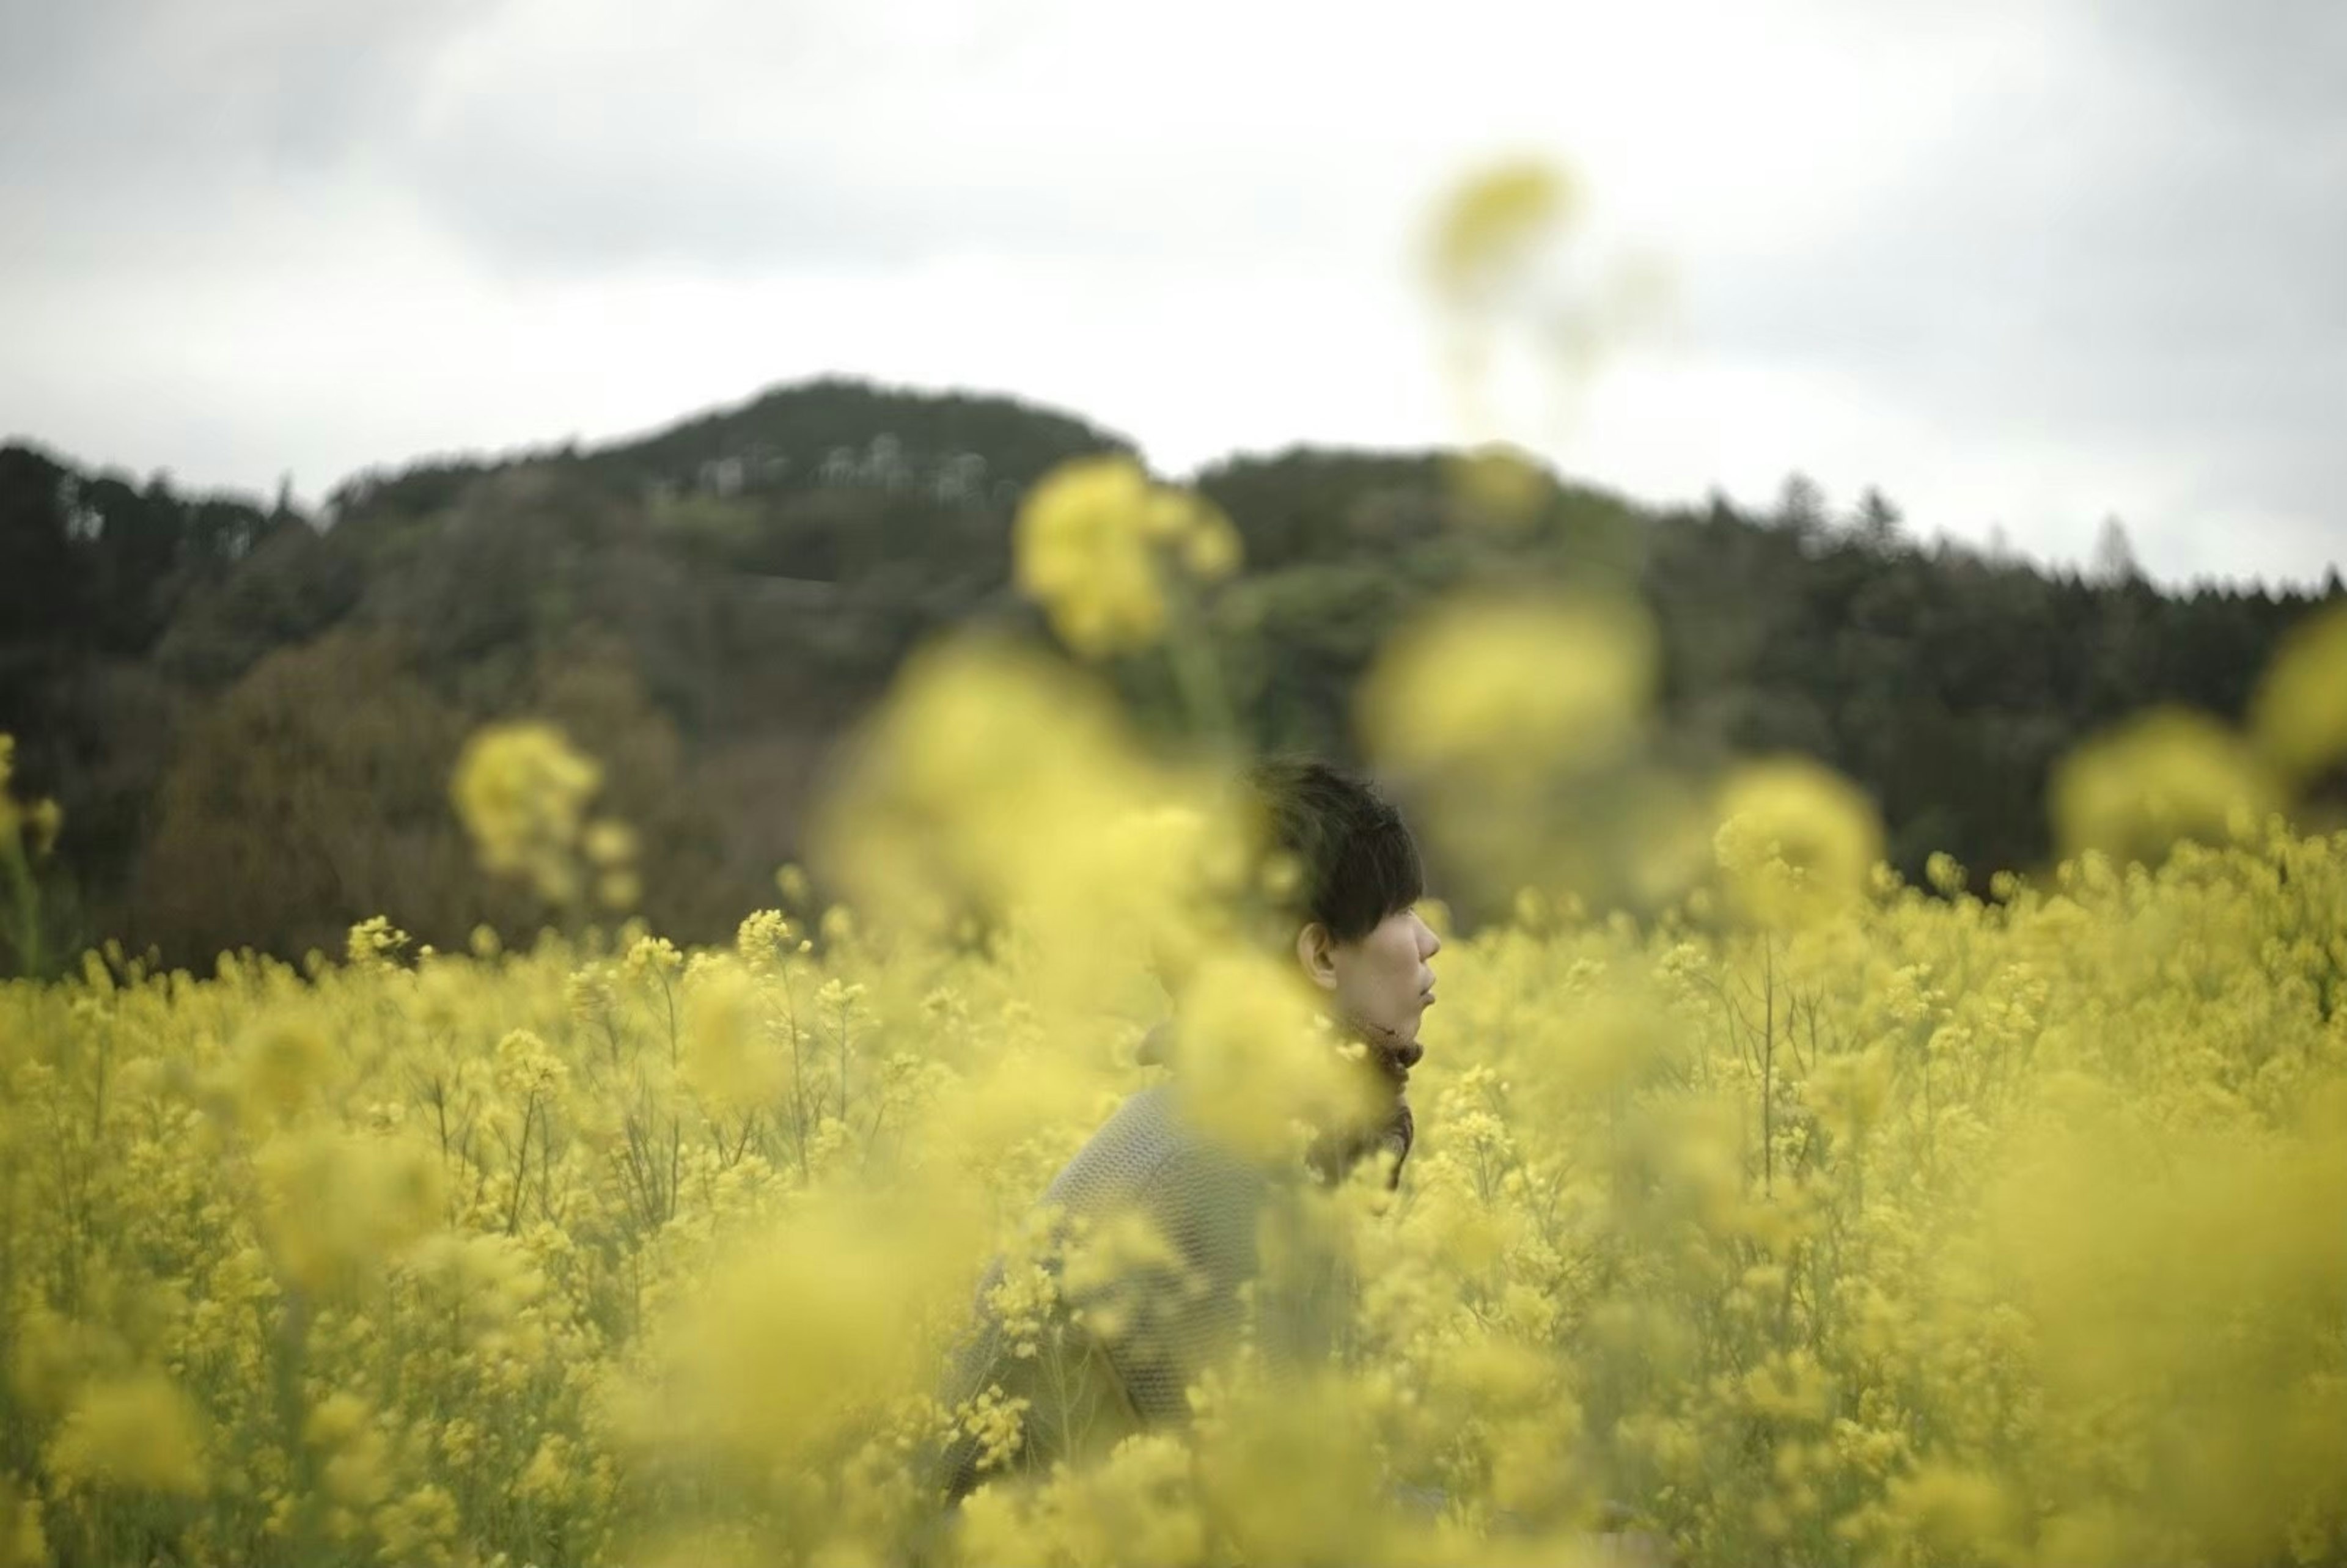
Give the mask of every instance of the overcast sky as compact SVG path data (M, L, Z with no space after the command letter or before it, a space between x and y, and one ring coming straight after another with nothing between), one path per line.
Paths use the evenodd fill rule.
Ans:
M1659 255L1674 281L1672 322L1605 365L1564 430L1503 395L1500 434L1541 444L1564 469L1657 501L1721 489L1758 503L1799 467L1841 507L1878 485L1913 526L2075 561L2116 513L2152 576L2315 579L2347 552L2347 5L2333 0L1465 0L1397 8L1245 0L1136 7L1066 0L0 0L0 430L82 460L265 492L287 471L313 499L355 469L436 452L618 436L824 372L1008 392L1062 406L1135 438L1164 470L1288 443L1422 444L1462 437L1413 261L1430 202L1463 169L1515 152L1567 159L1592 194L1587 256Z

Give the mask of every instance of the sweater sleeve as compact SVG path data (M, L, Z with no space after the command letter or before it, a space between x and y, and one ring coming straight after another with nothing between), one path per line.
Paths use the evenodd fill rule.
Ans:
M1170 1262L1135 1273L1122 1282L1112 1327L1101 1335L1108 1357L1134 1409L1151 1424L1180 1424L1190 1417L1186 1391L1198 1377L1235 1347L1245 1317L1242 1291L1257 1274L1257 1229L1266 1186L1263 1175L1214 1149L1191 1145L1173 1152L1158 1166L1140 1191L1140 1212L1165 1244Z
M985 1301L1000 1275L999 1261L981 1284L974 1328L958 1348L944 1397L949 1406L983 1398L1017 1411L1015 1444L1007 1451L991 1452L975 1431L957 1430L934 1457L931 1481L948 1504L957 1503L997 1470L1033 1471L1102 1450L1143 1425L1145 1418L1128 1397L1126 1378L1100 1339L1060 1313L1023 1345L1014 1340Z

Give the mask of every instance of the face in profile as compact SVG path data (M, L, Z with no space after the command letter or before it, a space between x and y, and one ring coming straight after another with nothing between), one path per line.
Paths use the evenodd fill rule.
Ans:
M1365 781L1320 761L1274 759L1251 770L1248 794L1258 816L1249 828L1267 867L1284 870L1285 881L1266 878L1304 975L1323 995L1323 1010L1374 1047L1389 1073L1400 1080L1418 1058L1417 1036L1423 1013L1434 998L1431 960L1442 944L1416 910L1425 885L1418 848L1398 810Z
M1348 941L1337 940L1317 923L1307 926L1298 937L1297 954L1308 977L1329 997L1331 1010L1389 1049L1409 1048L1403 1066L1416 1061L1415 1046L1424 1011L1435 1000L1435 977L1431 963L1442 942L1412 906L1390 913L1363 936Z

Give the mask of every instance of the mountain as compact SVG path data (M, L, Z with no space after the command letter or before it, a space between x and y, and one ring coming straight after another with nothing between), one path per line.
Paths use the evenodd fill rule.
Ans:
M524 466L565 469L612 495L699 492L724 497L855 485L930 495L948 503L1009 503L1058 462L1086 453L1133 450L1131 443L1070 416L1006 398L888 389L848 379L828 378L770 390L737 406L692 417L652 433L580 449L569 445L506 456L429 460L397 470L369 471L343 483L329 497L328 515L336 520L389 511L418 516L448 505L466 485L497 472Z
M337 487L316 522L238 497L188 497L20 446L0 448L0 729L18 735L19 793L59 797L67 829L44 885L50 952L111 933L186 962L244 943L296 956L380 911L427 940L456 943L482 920L519 931L543 914L475 874L446 805L447 776L466 734L492 716L548 714L605 764L604 803L643 835L647 917L681 937L714 938L770 895L831 752L920 640L972 619L1043 635L1010 586L1010 520L1026 487L1067 457L1133 446L1076 417L995 397L922 395L830 379L789 386L633 439L374 469ZM1204 607L1249 741L1348 753L1351 691L1382 641L1439 595L1465 584L1604 584L1636 590L1655 610L1664 650L1663 749L1698 772L1735 753L1798 750L1840 767L1881 801L1901 868L1947 848L1974 871L2042 866L2048 849L2044 793L2054 761L2098 727L2158 702L2238 717L2273 645L2319 597L2208 588L2163 596L2132 573L2055 574L1901 536L1896 508L1876 495L1842 518L1803 484L1775 511L1652 507L1539 473L1501 518L1449 455L1295 448L1214 464L1196 482L1239 526L1249 569ZM1137 658L1110 671L1143 725L1173 724L1177 695L1159 661Z

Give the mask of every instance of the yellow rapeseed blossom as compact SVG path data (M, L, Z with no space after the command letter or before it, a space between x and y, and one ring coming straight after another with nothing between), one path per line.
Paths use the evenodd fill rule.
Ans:
M2011 1506L1995 1477L1936 1462L1921 1467L1912 1474L1891 1482L1888 1512L1927 1551L1948 1557L1966 1556L1993 1559L2004 1553Z
M2250 728L2261 755L2290 782L2302 781L2347 756L2347 608L2332 608L2311 616L2284 638L2258 688L2251 704Z
M53 798L43 797L35 800L23 807L24 838L29 852L36 857L46 856L53 851L63 824L63 812Z
M657 1446L680 1446L723 1462L757 1466L807 1460L846 1425L862 1419L866 1400L914 1391L919 1346L917 1318L939 1282L934 1254L923 1254L924 1230L900 1224L885 1227L851 1212L829 1211L800 1214L698 1284L657 1341L659 1379L626 1400L630 1430L640 1440Z
M525 722L489 725L470 737L458 759L451 784L454 802L484 866L494 873L525 876L549 902L568 902L578 896L579 876L575 853L587 804L600 785L602 773L596 764L575 750L558 727L543 723ZM598 832L598 846L609 848L609 832Z
M1658 648L1645 614L1628 604L1602 600L1567 601L1478 597L1447 602L1405 630L1383 651L1359 693L1360 729L1375 754L1392 764L1409 769L1460 770L1479 783L1511 785L1594 766L1617 757L1637 734L1654 693Z
M241 1043L237 1089L252 1114L282 1116L292 1114L324 1088L334 1069L334 1050L320 1020L288 1010L265 1019Z
M58 1476L133 1491L193 1494L203 1490L205 1476L201 1417L182 1391L165 1378L150 1373L95 1381L80 1392L47 1450L45 1463Z
M1268 1163L1299 1156L1312 1127L1363 1122L1377 1111L1373 1080L1315 1017L1312 996L1289 970L1249 953L1217 953L1190 977L1182 1010L1182 1071L1175 1082L1194 1115L1235 1146Z
M1554 892L1525 898L1522 921L1450 935L1415 1099L1419 1137L1397 1202L1307 1210L1331 1235L1260 1237L1272 1276L1340 1264L1358 1292L1322 1391L1280 1404L1250 1361L1194 1391L1200 1422L1051 1476L999 1482L967 1507L968 1542L1031 1561L1176 1560L1227 1535L1262 1555L1327 1549L1368 1562L1544 1561L1570 1554L1601 1500L1624 1501L1691 1563L1799 1552L1815 1562L2323 1560L2347 1543L2338 1311L2347 1301L2347 1041L2322 1001L2342 950L2301 913L2347 907L2347 841L2273 835L2129 874L2085 863L2052 895L2011 883L1997 904L1860 893L1863 852L1809 853L1783 826L1837 797L1797 780L1758 798L1730 865L1834 866L1836 919L1728 929L1609 926ZM33 1437L42 1537L128 1523L137 1475L193 1501L184 1554L261 1561L316 1542L420 1562L536 1553L554 1530L584 1559L722 1525L769 1553L881 1562L918 1526L915 1460L947 1424L1011 1460L1032 1401L997 1393L937 1410L932 1371L992 1251L1014 1257L989 1294L1006 1328L1040 1349L1061 1308L1110 1333L1148 1308L1122 1283L1181 1274L1181 1238L1113 1225L1023 1258L1017 1217L1124 1091L1139 1022L1038 1008L1054 958L1017 924L988 952L954 932L827 917L822 954L772 911L723 955L684 952L651 934L395 968L365 952L310 977L240 960L209 981L122 981L107 969L0 994L5 1179L26 1228L80 1260L76 1311L9 1304L7 1393ZM1230 1138L1281 1161L1348 1081L1276 966L1252 977L1202 936L1187 965L1178 1093ZM1031 850L1063 824L1083 861L974 860L1010 899L1091 907L1085 867L1213 857L1204 805L1071 789L972 738L937 764L936 813L957 778L1004 792L989 809ZM42 1186L84 1156L101 1062L26 1048L106 1030L104 1136L118 1184ZM1349 1446L1301 1495L1288 1476L1334 1421ZM787 1072L722 1091L727 1050L789 1061ZM304 1371L290 1416L278 1378L297 1331ZM258 1113L217 1122L207 1109L223 1081Z
M1021 504L1014 531L1016 580L1021 591L1045 607L1055 630L1071 649L1090 659L1146 646L1162 635L1167 614L1148 527L1150 487L1139 466L1127 457L1112 456L1074 461L1046 477Z
M492 1080L509 1098L524 1100L549 1097L559 1091L569 1071L568 1066L535 1032L526 1030L514 1030L502 1036L496 1048Z
M1043 1001L1054 1009L1095 1009L1131 993L1149 954L1179 944L1212 855L1168 855L1165 835L1206 809L1202 787L1148 763L1100 690L1068 670L999 646L959 643L933 650L910 662L896 693L870 724L855 763L828 804L823 828L836 870L860 902L888 920L942 934L972 918L1020 927L1035 940Z
M1577 215L1580 195L1569 173L1552 161L1530 159L1495 164L1459 182L1437 209L1428 254L1429 275L1436 290L1448 300L1465 302L1495 288L1523 266L1535 248Z
M52 1561L42 1524L42 1511L39 1500L25 1491L13 1478L0 1478L0 1568L39 1568Z
M2050 788L2057 842L2065 856L2096 851L2119 859L2157 860L2180 838L2222 843L2230 836L2255 831L2283 803L2275 781L2257 754L2217 721L2192 712L2170 709L2132 720L2082 747L2058 767Z
M1240 538L1228 518L1206 500L1184 491L1153 485L1133 458L1114 455L1070 460L1045 477L1022 502L1014 525L1015 579L1021 592L1043 607L1054 630L1071 651L1090 660L1147 647L1159 640L1167 626L1167 554L1202 581L1225 578L1236 569L1241 556Z
M46 856L53 848L63 822L62 811L55 800L43 798L26 803L16 799L10 787L14 774L15 737L0 732L0 852L24 855L36 859Z
M732 1111L750 1110L773 1102L784 1091L793 1048L786 1031L799 1028L784 1005L761 985L753 971L738 962L717 961L698 967L684 987L682 1064L688 1081L714 1106Z
M1217 581L1232 576L1241 567L1244 552L1243 542L1235 524L1223 512L1200 499L1187 498L1190 519L1178 539L1184 563L1190 574L1203 581Z
M596 866L608 867L633 860L638 849L638 839L632 829L614 819L603 818L588 823L582 840L582 848L588 859Z
M1732 896L1747 916L1769 927L1799 924L1849 907L1861 896L1883 850L1881 825L1871 802L1842 777L1807 759L1788 757L1747 764L1730 775L1718 793L1716 854Z
M346 959L352 966L361 968L391 964L410 941L408 935L394 927L386 917L374 916L350 928L346 940Z
M1451 492L1463 503L1467 518L1517 528L1532 520L1557 495L1556 482L1547 469L1521 450L1501 445L1484 445L1445 464Z
M441 1171L419 1146L398 1139L320 1132L280 1134L256 1153L255 1162L265 1195L261 1214L277 1266L287 1280L310 1289L329 1292L347 1291L384 1266L399 1251L441 1220Z

